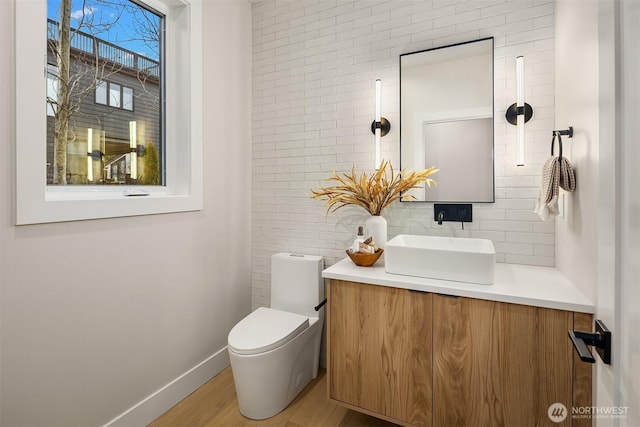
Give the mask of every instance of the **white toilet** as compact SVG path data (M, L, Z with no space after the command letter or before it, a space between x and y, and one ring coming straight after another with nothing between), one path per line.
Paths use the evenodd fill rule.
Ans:
M284 409L304 388L311 380L317 378L322 331L324 320L324 308L314 308L324 300L324 285L321 275L324 265L323 258L319 256L280 253L272 256L271 271L271 308L260 307L233 327L228 336L228 349L240 411L245 417L258 420L271 417Z

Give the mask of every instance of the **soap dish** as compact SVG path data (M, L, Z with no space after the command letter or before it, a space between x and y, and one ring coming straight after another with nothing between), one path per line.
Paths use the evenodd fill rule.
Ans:
M347 248L346 252L349 257L356 265L366 267L372 266L379 258L382 254L384 250L379 248L375 253L371 254L361 253L352 253Z

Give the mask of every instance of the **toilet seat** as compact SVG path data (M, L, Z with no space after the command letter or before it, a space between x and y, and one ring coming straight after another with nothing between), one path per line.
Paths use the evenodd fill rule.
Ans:
M264 353L279 347L290 341L309 327L309 318L298 314L268 308L260 307L236 324L229 333L228 342L229 349L237 354L248 355Z

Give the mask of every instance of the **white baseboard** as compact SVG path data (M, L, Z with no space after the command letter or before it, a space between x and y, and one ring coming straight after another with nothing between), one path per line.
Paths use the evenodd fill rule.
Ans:
M104 425L104 427L117 427L146 426L176 404L198 388L229 365L229 359L226 345L225 347L147 397L132 407Z

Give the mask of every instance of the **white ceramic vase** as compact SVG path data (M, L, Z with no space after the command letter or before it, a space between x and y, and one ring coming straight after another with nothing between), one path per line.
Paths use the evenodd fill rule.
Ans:
M383 249L387 241L387 222L385 218L381 216L372 215L365 221L365 225L367 230L367 235L371 236L378 247Z

